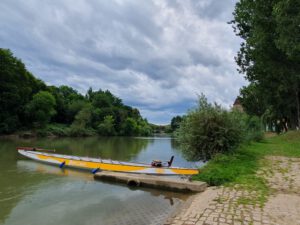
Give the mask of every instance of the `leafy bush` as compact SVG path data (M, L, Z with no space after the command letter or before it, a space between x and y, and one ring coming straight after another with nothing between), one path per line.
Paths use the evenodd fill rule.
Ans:
M70 132L70 136L79 137L81 137L92 136L96 134L96 131L95 130L91 128L75 127L71 127Z
M263 139L263 131L262 122L260 118L256 116L249 116L248 114L235 110L234 109L231 113L232 116L236 122L240 124L238 125L241 129L242 135L242 141L244 142L259 141Z
M59 136L61 137L65 136L69 136L70 132L70 128L66 125L62 124L49 124L51 125L47 125L46 129L45 129L49 135Z
M184 153L187 158L195 160L201 160L199 159L207 160L219 153L226 153L231 152L241 143L245 141L258 140L262 137L261 126L260 120L255 117L249 117L247 114L235 111L229 111L216 104L212 104L208 103L204 95L199 96L198 108L190 111L183 120L176 134L177 139L181 145Z
M231 113L222 108L218 105L208 103L204 95L199 96L198 108L190 111L186 117L183 120L177 134L178 141L182 145L184 154L191 159L202 159L206 160L212 158L215 154L227 152L231 150L240 143L242 136L241 128L237 122L235 121L236 117L232 116Z

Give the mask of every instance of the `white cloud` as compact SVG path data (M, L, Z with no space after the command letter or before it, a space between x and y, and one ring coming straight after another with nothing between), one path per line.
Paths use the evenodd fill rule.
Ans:
M65 0L61 1L15 0L1 0L0 5L0 39L1 47L11 49L17 57L21 58L32 72L38 77L50 84L59 85L69 85L84 93L90 86L96 89L108 89L121 98L128 104L140 108L143 116L155 123L168 123L173 115L185 113L189 107L194 104L199 93L204 93L210 101L216 101L226 107L231 104L238 93L239 88L246 83L236 71L234 57L239 46L239 41L228 24L234 7L234 1L228 0L177 1L173 0L133 1L95 1L75 1Z

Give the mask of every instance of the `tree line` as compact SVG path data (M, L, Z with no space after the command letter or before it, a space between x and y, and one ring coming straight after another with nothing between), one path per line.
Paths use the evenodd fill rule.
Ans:
M109 91L99 90L95 91L91 88L87 91L86 95L82 95L72 88L64 85L59 87L46 85L44 82L34 77L26 68L23 62L15 57L9 49L4 49L0 48L0 103L1 107L0 116L0 134L10 134L22 130L35 130L42 135L46 135L51 134L65 136L84 136L97 134L107 136L121 135L125 136L142 135L150 135L152 132L152 127L140 114L139 110L123 104L122 100L114 95Z
M295 128L300 128L300 25L300 0L241 0L237 3L233 13L234 17L231 23L237 36L241 37L243 41L236 57L236 61L239 67L239 72L245 74L245 78L251 83L240 90L240 102L247 113L251 115L256 115L262 118L264 123L272 127L274 126L274 121L287 120L290 127Z

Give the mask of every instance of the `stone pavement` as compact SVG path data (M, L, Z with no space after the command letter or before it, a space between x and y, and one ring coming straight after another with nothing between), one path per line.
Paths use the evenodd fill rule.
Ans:
M258 193L242 191L238 188L238 189L226 187L214 188L210 187L204 192L192 197L181 210L179 214L175 215L166 222L165 225L169 224L176 225L212 225L231 224L236 225L249 224L253 225L270 224L269 218L262 208L258 205L247 204L248 201L251 202L251 198L255 198Z
M294 159L282 157L273 157L267 159L269 163L267 167L262 170L258 175L265 177L272 191L272 194L265 205L261 205L257 199L262 194L255 191L248 191L237 186L233 187L209 187L205 192L192 196L183 206L178 212L173 214L164 224L169 225L246 225L300 225L300 159Z

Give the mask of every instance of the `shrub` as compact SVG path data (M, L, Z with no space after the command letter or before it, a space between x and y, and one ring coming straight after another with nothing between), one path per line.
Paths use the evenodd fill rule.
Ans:
M218 105L208 103L204 95L199 96L198 108L190 111L186 117L184 117L176 136L183 149L183 152L188 158L196 160L202 159L207 160L213 157L215 154L227 152L231 150L240 143L242 136L241 128L236 121L236 117L232 116L231 113L222 108Z
M94 129L90 128L74 127L74 126L70 128L70 136L79 137L92 136L96 134L96 131Z
M240 124L238 125L241 129L242 135L242 141L244 142L259 141L263 139L263 129L262 122L260 118L256 116L251 116L245 113L239 111L233 110L231 113L234 118L235 116L235 122Z
M176 136L182 148L184 154L188 159L199 160L208 160L219 153L226 153L231 152L241 143L245 141L258 140L262 139L261 123L259 118L255 117L251 117L244 113L236 111L229 111L216 104L212 104L208 103L204 95L200 95L197 108L188 112L181 123L180 127L176 133Z
M67 125L61 124L49 124L51 125L47 125L46 130L50 135L59 136L63 137L64 136L69 136L70 130L70 129Z

